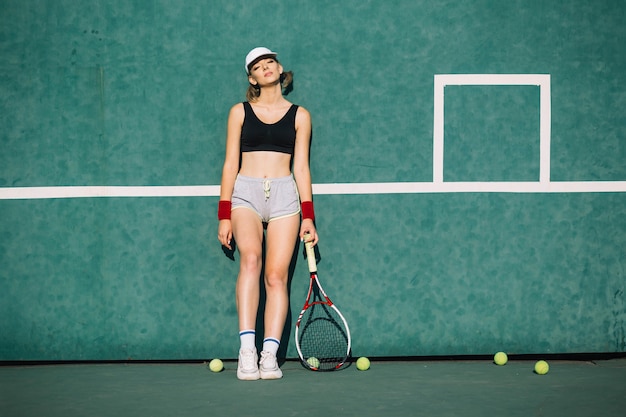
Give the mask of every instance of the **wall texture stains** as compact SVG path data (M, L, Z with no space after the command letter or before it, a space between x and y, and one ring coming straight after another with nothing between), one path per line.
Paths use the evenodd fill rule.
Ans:
M247 81L241 64L248 49L264 44L277 51L284 66L295 73L294 92L287 98L309 109L313 117L312 172L316 183L432 181L433 79L434 74L550 74L552 98L551 177L553 181L626 181L626 57L626 6L618 2L582 0L558 1L330 1L66 1L5 0L0 7L0 187L99 185L219 185L227 114L231 104L243 100ZM316 197L320 243L320 277L352 325L355 354L374 356L484 354L503 349L511 353L618 352L625 351L625 308L626 198L625 193L499 194L323 195ZM237 264L223 255L216 239L216 197L0 200L0 360L171 359L235 357L238 344L234 292ZM450 87L446 87L445 180L455 181L536 181L539 173L538 93L535 87ZM306 292L308 275L300 247L291 286L292 312L298 313ZM288 331L283 344L286 356L296 356Z

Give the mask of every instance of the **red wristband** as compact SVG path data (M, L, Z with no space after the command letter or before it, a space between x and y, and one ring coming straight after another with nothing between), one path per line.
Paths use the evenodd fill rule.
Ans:
M227 220L231 219L231 201L227 200L220 200L218 204L218 219L221 220Z
M311 201L305 201L301 203L302 219L308 219L315 220L315 216L313 202Z

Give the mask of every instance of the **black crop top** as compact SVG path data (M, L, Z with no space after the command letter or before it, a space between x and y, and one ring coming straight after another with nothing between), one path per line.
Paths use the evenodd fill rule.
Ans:
M292 105L284 116L277 122L273 124L266 124L259 120L248 102L243 102L245 114L241 135L241 152L266 151L274 151L293 155L294 151L296 133L295 126L295 118L298 107L297 105Z

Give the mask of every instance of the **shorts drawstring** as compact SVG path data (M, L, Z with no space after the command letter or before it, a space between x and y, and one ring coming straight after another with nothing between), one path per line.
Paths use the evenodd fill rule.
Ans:
M270 195L271 183L269 179L264 179L263 184L263 188L266 200L269 199Z

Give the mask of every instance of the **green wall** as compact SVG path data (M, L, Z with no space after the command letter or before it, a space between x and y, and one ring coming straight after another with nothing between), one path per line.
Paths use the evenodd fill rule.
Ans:
M295 88L289 99L310 109L313 117L312 171L315 183L431 182L433 178L433 78L435 74L551 74L551 181L626 181L626 89L626 5L608 0L502 1L221 1L69 1L1 0L0 11L0 187L219 185L227 114L231 105L244 99L246 83L242 59L250 48L264 44L277 51L284 65L295 72ZM442 193L380 194L380 183L369 194L315 195L320 240L320 277L352 325L354 354L378 356L486 354L499 350L524 353L626 352L625 254L626 250L626 193ZM0 200L0 360L181 359L235 356L238 344L234 291L237 264L225 256L217 243L216 196L199 197L104 198ZM539 177L539 88L531 86L447 86L445 92L445 181L537 181ZM299 247L291 288L293 315L298 313L308 287L306 265ZM288 357L296 356L289 320L284 345Z

